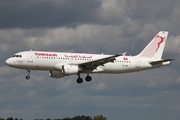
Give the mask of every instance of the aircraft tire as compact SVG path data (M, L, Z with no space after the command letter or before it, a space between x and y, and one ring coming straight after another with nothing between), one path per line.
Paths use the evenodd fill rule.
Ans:
M85 79L88 83L89 82L92 80L92 77L88 75L87 75Z
M77 84L78 82L79 84L83 82L83 79L79 77L77 80Z
M30 76L26 76L27 81L29 78L30 80Z

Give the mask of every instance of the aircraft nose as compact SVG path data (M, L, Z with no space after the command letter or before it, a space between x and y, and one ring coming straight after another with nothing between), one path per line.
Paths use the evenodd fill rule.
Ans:
M7 59L6 62L7 65L11 65L12 63L13 62L9 59Z

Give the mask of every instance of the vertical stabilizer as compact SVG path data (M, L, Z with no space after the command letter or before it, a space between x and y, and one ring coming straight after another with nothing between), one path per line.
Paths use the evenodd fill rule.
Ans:
M161 59L164 49L168 34L168 32L166 31L160 31L152 40L145 48L138 56L140 57L151 58Z

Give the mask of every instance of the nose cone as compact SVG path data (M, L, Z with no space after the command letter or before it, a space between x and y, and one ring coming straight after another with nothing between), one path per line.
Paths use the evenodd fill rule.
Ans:
M10 66L12 65L12 60L10 58L6 60L6 64Z

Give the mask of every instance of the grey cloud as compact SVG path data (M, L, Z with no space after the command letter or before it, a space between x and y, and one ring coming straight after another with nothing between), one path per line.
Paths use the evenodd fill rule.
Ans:
M0 28L45 28L61 26L76 26L76 24L87 23L93 22L92 21L95 16L95 13L96 9L100 6L101 2L94 0L83 1L85 0L64 0L60 2L59 2L55 0L42 1L38 2L33 0L34 1L26 1L26 2L22 0L15 1L11 1L3 0L5 1L1 1L0 8L0 15L1 17Z
M86 1L80 0L70 0L72 1L66 0L60 1L54 0L38 1L40 2L34 1L27 1L25 2L20 0L15 2L6 0L1 2L1 9L0 13L1 17L0 28L50 28L55 27L55 28L64 26L65 27L76 27L82 24L90 24L113 25L122 25L126 28L122 28L125 33L132 32L136 35L140 29L141 30L145 23L146 24L154 25L156 29L161 30L169 30L173 31L177 36L177 32L172 26L175 22L177 26L173 26L177 29L179 27L178 23L179 15L178 11L180 3L178 0L174 1L163 1L159 0L155 2L149 1L132 0L120 1L113 0L111 1L94 1L90 0ZM138 25L134 25L138 22ZM137 26L135 30L134 26Z
M125 113L129 111L131 115L133 114L137 114L138 111L145 115L144 110L151 112L156 116L159 114L155 114L154 110L157 109L163 113L165 113L164 109L175 110L174 105L169 104L162 108L165 103L171 103L173 99L178 99L174 96L176 96L177 89L172 89L169 91L166 87L170 83L164 84L170 80L171 76L167 79L168 74L165 76L159 76L158 78L154 77L167 72L171 74L173 73L169 71L164 71L168 68L163 68L152 71L147 71L143 72L143 77L140 73L136 73L121 75L93 75L93 80L90 84L85 82L80 86L75 82L76 76L68 77L60 80L56 79L52 79L47 76L48 72L33 72L31 81L25 81L25 72L20 72L23 70L18 70L17 76L21 75L12 81L12 78L7 78L6 82L0 85L7 84L11 88L7 92L7 87L2 88L1 91L10 96L5 96L0 98L2 103L6 104L11 103L9 106L2 106L1 110L4 114L9 115L7 110L11 110L12 113L16 115L23 113L20 117L35 114L31 111L35 111L37 113L36 117L46 116L41 114L45 113L49 114L49 111L55 111L52 117L56 117L59 111L64 114L64 116L74 115L75 113L94 114L99 112L103 113L107 116L111 116L111 112L107 113L106 112L107 109L124 111ZM152 79L158 86L147 88L146 84ZM105 83L105 88L101 89L98 87L100 83ZM95 109L95 113L88 111L94 109ZM96 89L92 86L96 86L99 88ZM19 112L16 112L17 105ZM177 76L176 73L172 76ZM142 76L137 78L137 75ZM76 111L71 110L76 108ZM27 111L26 113L20 111ZM119 117L116 113L116 117ZM167 80L164 79L166 76ZM163 85L165 88L162 89ZM136 109L137 112L133 111ZM44 79L39 79L42 77ZM28 115L28 110L30 112ZM175 93L172 91L176 91Z

